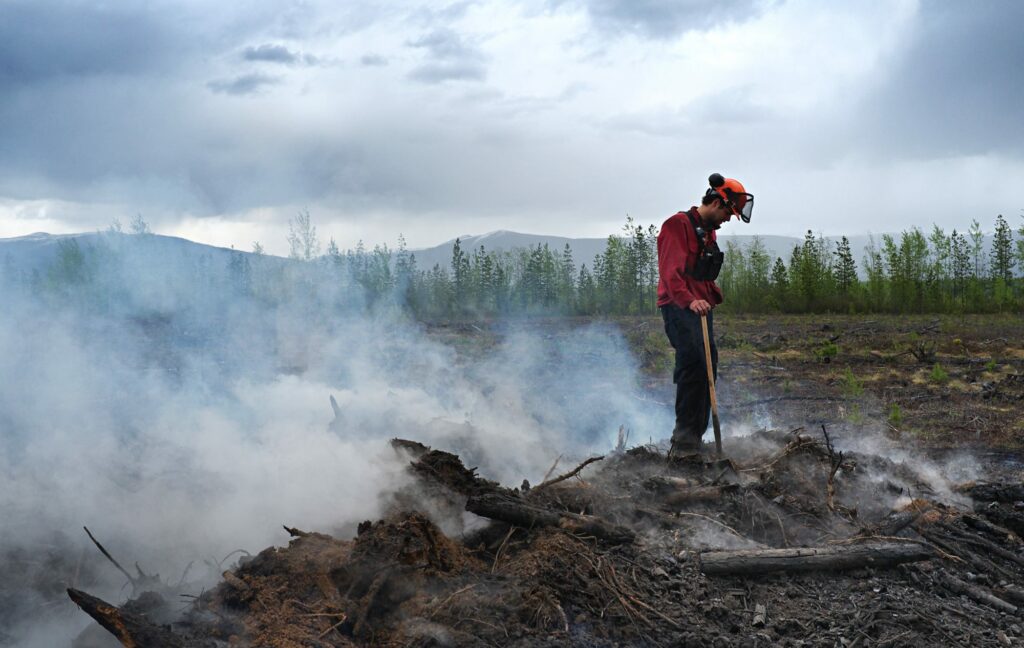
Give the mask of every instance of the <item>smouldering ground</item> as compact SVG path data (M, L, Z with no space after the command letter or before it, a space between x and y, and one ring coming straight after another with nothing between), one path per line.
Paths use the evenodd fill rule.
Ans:
M719 391L723 424L749 429L772 425L838 426L843 435L882 431L895 443L906 440L938 450L956 448L1002 452L1020 450L1024 443L1024 324L1018 315L930 316L873 316L809 315L743 316L720 312L716 322L721 372ZM429 327L429 331L470 357L488 351L510 328L543 329L562 331L598 321L617 326L625 335L642 368L641 388L654 407L670 407L674 395L671 379L672 354L658 317L600 319L526 319L498 325L485 322Z

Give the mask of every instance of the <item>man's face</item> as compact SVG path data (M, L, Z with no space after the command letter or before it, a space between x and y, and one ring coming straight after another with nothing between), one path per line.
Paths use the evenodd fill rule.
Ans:
M708 215L709 224L715 229L717 229L725 222L731 219L734 214L732 209L722 200L718 200L714 202L715 208Z

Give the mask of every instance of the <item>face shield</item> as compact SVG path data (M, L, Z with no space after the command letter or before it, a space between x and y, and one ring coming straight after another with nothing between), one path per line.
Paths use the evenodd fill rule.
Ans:
M754 201L754 195L747 193L739 193L727 191L729 198L727 202L732 209L733 213L746 223L749 223L751 219Z

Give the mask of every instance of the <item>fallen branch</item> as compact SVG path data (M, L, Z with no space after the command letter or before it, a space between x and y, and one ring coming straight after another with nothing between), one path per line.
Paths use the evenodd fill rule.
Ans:
M583 462L573 470L558 477L543 482L532 489L530 493L534 493L542 489L552 485L566 480L580 473L584 468L590 464L604 459L604 455L589 458Z
M990 502L1000 502L1011 503L1024 500L1024 483L1012 484L971 483L958 487L958 491L967 495L975 500L980 500Z
M700 565L703 572L710 575L735 574L757 574L779 571L795 572L810 571L831 571L869 567L875 568L888 567L903 563L927 560L934 555L930 548L914 543L879 543L875 544L861 544L808 548L724 551L703 552L700 556Z
M977 602L1009 614L1015 614L1018 608L977 586L965 582L949 574L944 573L940 573L937 578L941 584L953 593L965 595Z
M832 442L827 432L826 426L822 423L821 428L824 436L826 448L831 466L826 486L827 494L826 504L830 511L835 511L835 506L834 502L835 490L834 478L844 459L844 455L842 452L836 453Z
M136 581L130 573L121 566L103 546L91 533L87 527L83 526L83 528L90 539L105 557L128 579L134 589Z
M609 542L617 544L632 542L636 535L628 529L611 524L604 520L594 516L555 511L529 504L515 498L496 493L486 493L469 497L466 504L466 510L484 517L527 529L541 527L556 527L575 533L590 535Z
M186 641L166 627L151 622L143 616L122 611L117 607L79 590L70 588L66 591L73 602L116 638L124 646L131 648L137 647L158 648L190 648L201 644Z

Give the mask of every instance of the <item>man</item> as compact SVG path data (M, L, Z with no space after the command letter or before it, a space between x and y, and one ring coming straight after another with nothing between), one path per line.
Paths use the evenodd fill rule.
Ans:
M657 303L662 313L667 336L675 351L675 364L673 380L677 384L675 407L676 420L669 456L673 457L701 449L703 435L707 428L710 412L710 397L701 321L702 315L707 317L710 340L713 371L717 378L717 348L714 342L712 309L723 301L722 292L715 282L724 257L716 242L716 230L735 215L749 223L753 205L753 196L747 193L740 181L725 178L717 173L709 177L710 186L700 204L665 220L658 238L659 283Z

